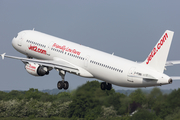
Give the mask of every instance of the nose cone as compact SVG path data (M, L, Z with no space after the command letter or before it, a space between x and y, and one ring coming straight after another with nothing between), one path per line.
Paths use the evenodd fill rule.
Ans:
M17 42L16 38L13 38L12 43L12 45L16 50L17 46Z
M12 45L14 48L15 44L15 38L13 38L12 41Z

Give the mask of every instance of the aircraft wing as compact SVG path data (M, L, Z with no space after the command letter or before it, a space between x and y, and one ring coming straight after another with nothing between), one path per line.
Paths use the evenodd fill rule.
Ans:
M6 55L4 54L6 53L2 54L1 55L3 60L4 58L4 57L16 59L20 60L24 63L36 63L43 66L50 67L55 69L64 70L70 72L76 73L77 74L79 73L79 69L73 65L69 63L66 61L59 59L55 61L51 60L43 60L33 59L18 57Z
M176 64L180 64L180 60L176 60L172 61L167 61L165 65L166 66L172 66Z

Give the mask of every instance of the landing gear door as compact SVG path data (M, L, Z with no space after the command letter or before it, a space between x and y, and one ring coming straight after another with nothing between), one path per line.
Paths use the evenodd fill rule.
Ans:
M47 47L46 54L49 56L51 56L51 49L54 43L55 42L50 42L48 46Z

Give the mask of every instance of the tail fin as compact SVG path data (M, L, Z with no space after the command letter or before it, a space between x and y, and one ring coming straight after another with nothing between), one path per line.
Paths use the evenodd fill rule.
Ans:
M147 59L142 63L147 65L159 72L163 73L164 71L165 65L169 51L170 47L174 32L172 31L166 30L165 32L160 39L151 52L147 58Z

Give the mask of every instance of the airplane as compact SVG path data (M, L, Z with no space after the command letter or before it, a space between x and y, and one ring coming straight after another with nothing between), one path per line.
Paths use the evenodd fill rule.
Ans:
M100 86L102 90L112 90L112 84L119 86L126 87L135 87L133 88L142 87L160 86L162 85L171 84L173 80L180 79L180 77L171 77L163 73L165 69L165 66L170 66L176 64L180 64L180 61L172 61L166 62L168 55L172 39L173 39L174 31L166 30L153 49L145 60L145 61L140 63L132 61L107 53L88 47L56 37L38 31L32 30L24 30L19 32L17 36L13 38L12 42L12 46L19 52L27 56L27 58L18 57L7 55L5 53L1 54L2 60L6 57L21 60L25 64L25 68L28 73L35 76L41 76L48 75L50 70L54 69L58 71L60 76L61 76L62 80L57 82L57 88L67 90L69 87L69 83L65 79L66 72L67 72L83 77L92 78L96 78L103 81Z

